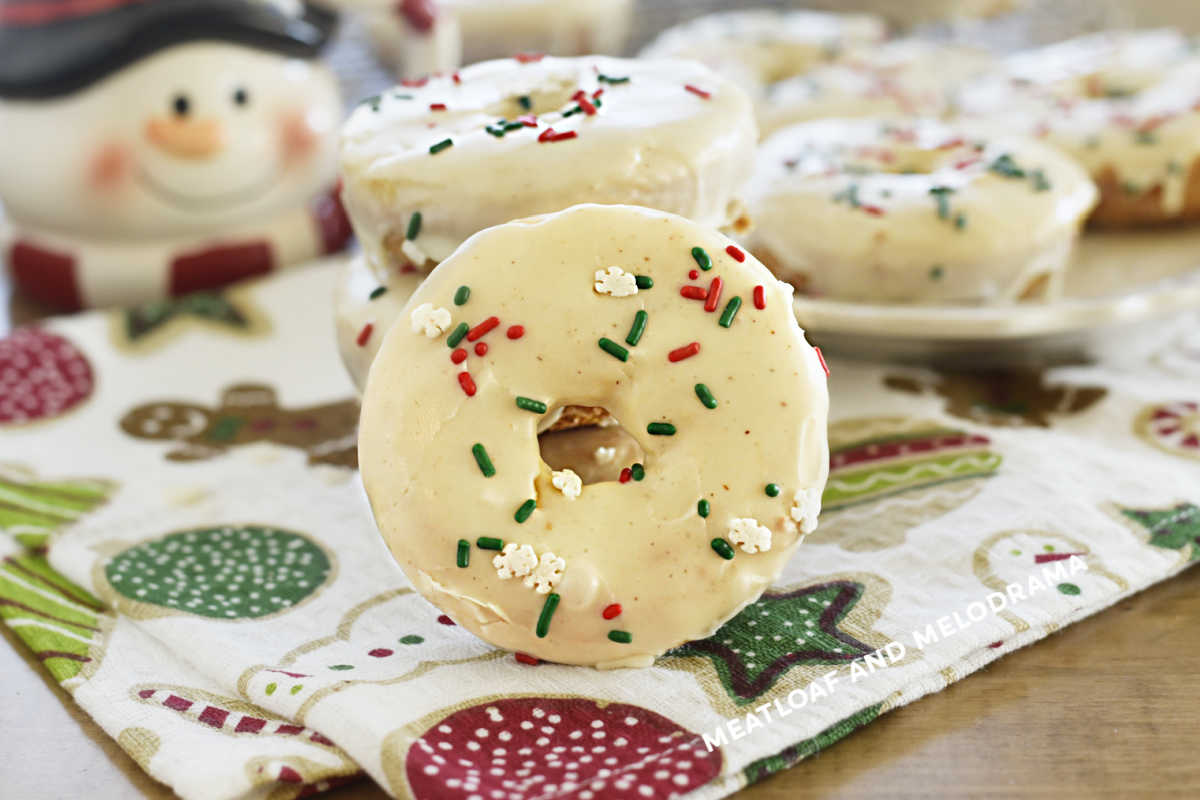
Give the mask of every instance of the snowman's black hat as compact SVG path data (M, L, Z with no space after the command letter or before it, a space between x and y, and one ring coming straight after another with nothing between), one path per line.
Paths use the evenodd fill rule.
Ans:
M336 25L337 13L301 0L0 0L0 98L44 99L73 93L152 53L183 42L202 40L227 41L309 59L322 49Z

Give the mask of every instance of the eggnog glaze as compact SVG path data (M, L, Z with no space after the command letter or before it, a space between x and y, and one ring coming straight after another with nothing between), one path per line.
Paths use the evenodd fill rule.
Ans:
M756 173L748 191L748 204L757 224L746 244L781 277L812 295L848 300L911 303L1004 302L1051 297L1061 289L1061 279L1082 222L1096 200L1096 189L1080 167L1053 149L1022 136L979 138L963 127L930 120L896 121L860 119L811 121L778 131L761 146Z
M739 88L698 64L672 61L635 61L591 56L576 58L512 58L480 63L455 73L399 87L359 106L344 126L340 154L347 211L370 264L384 282L388 268L430 268L478 230L516 218L555 211L580 202L635 203L674 212L712 226L723 226L741 211L735 197L752 170L756 129L749 101ZM420 214L419 230L411 229L414 212Z
M606 667L643 665L680 642L708 635L770 585L815 522L828 467L826 375L791 313L791 290L717 232L677 216L630 206L584 205L486 230L472 237L420 285L384 341L365 388L359 446L362 476L381 533L416 589L467 629L498 646L553 661ZM623 480L578 485L571 474L553 471L541 460L536 435L542 416L566 405L605 406L645 452L645 460L624 470ZM473 331L448 347L463 322Z

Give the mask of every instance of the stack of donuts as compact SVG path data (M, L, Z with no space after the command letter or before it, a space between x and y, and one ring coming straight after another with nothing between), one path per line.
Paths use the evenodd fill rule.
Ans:
M499 37L515 54L500 58L462 33L455 60L358 104L343 129L340 150L343 201L362 250L344 272L336 300L341 352L364 397L359 453L363 480L382 534L416 589L460 624L496 645L536 658L606 667L643 665L680 642L709 634L761 593L816 524L827 470L827 370L792 316L793 293L860 303L971 305L1048 302L1059 297L1078 240L1088 226L1144 226L1200 219L1200 64L1188 39L1169 31L1104 34L1005 57L946 41L891 38L879 17L757 9L714 14L663 32L635 59L569 53L620 45L610 22L589 21L573 39L547 31ZM473 3L445 4L466 32ZM489 59L457 67L462 52ZM540 55L526 41L565 55Z

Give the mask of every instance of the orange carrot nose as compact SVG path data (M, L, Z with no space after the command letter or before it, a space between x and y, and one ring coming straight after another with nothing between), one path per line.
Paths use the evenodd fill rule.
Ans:
M214 119L182 119L178 117L153 117L146 123L145 134L150 143L162 151L178 158L199 160L211 157L222 149L224 142L224 132L220 122Z

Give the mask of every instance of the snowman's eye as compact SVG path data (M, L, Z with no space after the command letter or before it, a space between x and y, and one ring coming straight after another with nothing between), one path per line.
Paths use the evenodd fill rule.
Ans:
M249 102L249 93L245 88L239 87L233 92L233 101L236 106L246 106Z
M187 95L179 94L174 97L172 101L172 109L177 116L183 117L189 114L191 106L190 100Z

